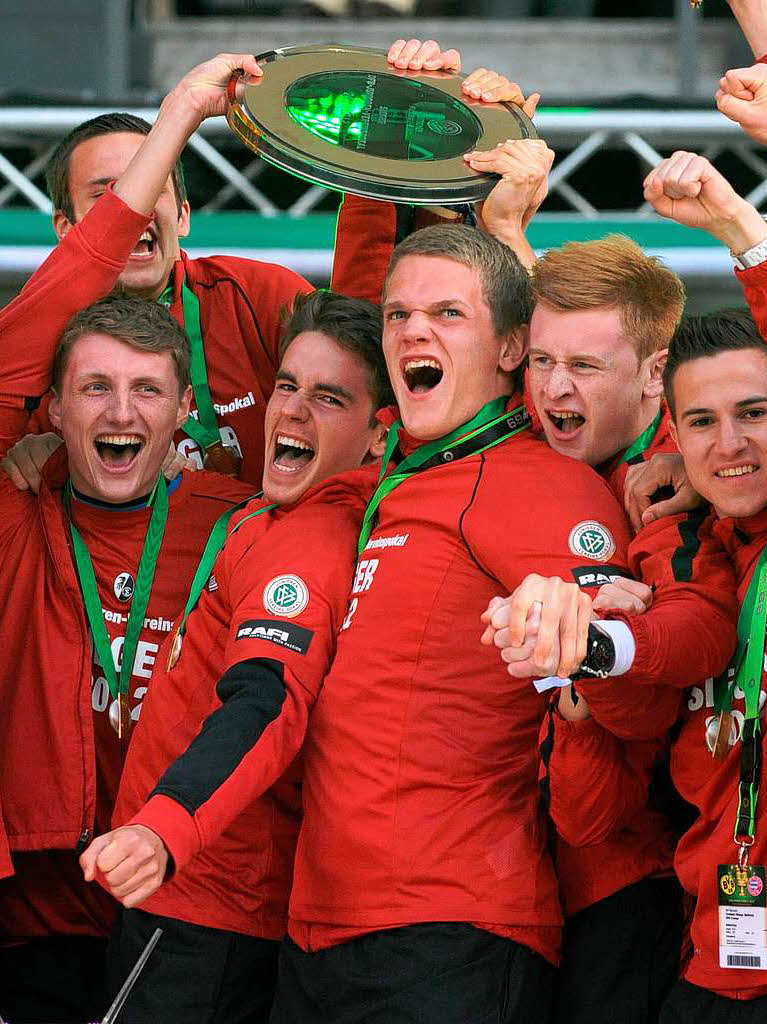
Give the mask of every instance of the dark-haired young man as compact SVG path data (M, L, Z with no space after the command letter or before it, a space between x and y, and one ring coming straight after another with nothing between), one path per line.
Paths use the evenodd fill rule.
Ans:
M527 682L514 685L493 652L478 646L474 624L493 588L515 584L536 565L569 575L584 559L577 540L591 523L601 569L623 568L628 529L607 487L589 468L565 459L531 437L522 405L520 369L526 351L529 298L527 274L508 248L469 227L435 227L414 234L395 251L384 297L384 347L402 422L361 536L358 569L335 660L315 706L304 751L304 820L299 838L289 930L282 956L274 1020L362 1023L545 1019L551 991L550 964L557 962L561 924L557 889L538 801L536 739L544 701ZM529 514L546 507L547 517Z
M2 825L13 856L14 876L0 882L0 1014L13 1021L92 1020L105 1010L104 949L116 906L107 893L84 884L76 857L95 831L108 827L131 728L137 717L162 643L185 596L210 529L220 515L250 494L248 486L209 473L183 474L167 485L159 473L175 430L188 414L190 353L187 336L162 306L133 297L109 298L81 311L64 332L53 364L51 414L66 443L44 466L40 495L18 490L3 473L0 479L0 638L0 686L4 712L0 721L0 789L3 805ZM0 369L0 391L12 372L5 364ZM3 418L7 438L13 427Z
M152 1023L172 1004L175 1021L267 1021L275 986L278 943L285 933L295 845L301 817L300 767L291 764L303 741L307 717L331 661L346 608L362 514L376 475L368 471L335 476L381 456L386 429L375 418L376 409L390 402L390 389L381 346L381 310L366 302L319 291L299 301L283 338L276 387L267 409L263 496L251 502L232 520L226 545L216 561L207 559L194 604L184 619L180 649L175 633L161 653L124 770L114 820L128 826L97 838L81 860L90 880L97 870L126 908L119 923L114 942L116 984L128 971L157 925L165 936L125 1009L126 1021ZM169 855L175 867L174 876L153 895L165 876Z
M663 382L673 421L673 429L691 484L712 506L716 519L713 529L728 550L738 576L741 607L735 674L694 687L689 694L680 732L672 750L672 775L680 794L699 809L699 817L678 845L674 866L684 887L696 899L691 931L693 952L682 979L672 992L660 1018L666 1024L698 1019L717 1024L755 1024L767 1015L767 927L765 905L765 863L767 859L767 817L764 800L765 780L762 750L762 718L765 701L764 662L765 551L767 535L767 348L749 315L736 312L686 318L672 342Z

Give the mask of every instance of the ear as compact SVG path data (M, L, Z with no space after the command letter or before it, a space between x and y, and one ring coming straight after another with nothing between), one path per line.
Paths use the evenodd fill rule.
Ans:
M176 421L176 429L179 429L189 416L192 397L193 394L191 385L188 385L184 391L180 401Z
M61 433L61 424L62 420L60 399L56 392L52 389L48 409L48 416L51 422L56 429Z
M645 362L645 370L646 376L645 383L643 387L643 396L649 398L657 398L661 396L663 392L663 382L662 377L666 364L668 356L668 347L656 352L649 356Z
M186 199L182 204L181 210L178 221L178 237L181 238L188 237L190 230L191 208L189 203Z
M65 214L60 210L55 210L53 217L53 227L59 241L62 240L73 226L72 224Z
M373 430L372 437L364 462L375 461L380 460L383 456L389 431L387 427L381 423L377 423Z
M527 354L529 346L529 325L523 325L505 334L499 356L499 369L504 372L509 373L516 369L523 361Z
M677 426L673 418L669 418L669 432L676 445L678 450L681 452L679 444L678 433Z

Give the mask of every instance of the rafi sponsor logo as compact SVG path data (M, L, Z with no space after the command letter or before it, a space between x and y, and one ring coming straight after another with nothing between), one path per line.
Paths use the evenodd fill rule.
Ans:
M263 603L266 610L272 614L279 615L289 618L297 617L309 604L309 591L307 586L301 578L292 574L283 574L272 579L265 587L263 593Z
M609 530L597 521L584 521L577 524L570 532L568 542L570 550L573 554L585 557L593 561L606 562L613 554L615 550L615 543Z
M116 576L113 586L115 597L119 600L127 603L132 599L135 588L135 581L133 575L128 572L121 572Z
M609 583L613 583L620 578L634 579L628 571L618 567L608 565L601 568L590 566L575 567L571 570L575 581L582 587L600 587Z
M404 547L409 538L409 533L402 535L395 535L370 539L366 545L365 550L383 549Z
M313 631L292 623L273 620L260 620L247 620L238 626L236 637L237 641L248 639L259 639L267 641L302 655L307 654L313 635Z

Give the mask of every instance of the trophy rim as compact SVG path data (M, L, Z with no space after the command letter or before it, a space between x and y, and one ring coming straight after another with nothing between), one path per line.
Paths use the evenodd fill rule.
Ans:
M485 198L499 180L496 174L479 174L466 165L461 155L432 161L411 161L359 153L338 147L308 131L290 116L285 103L288 87L304 76L336 71L371 72L434 86L462 104L474 116L481 130L474 148L488 150L511 138L538 138L532 122L520 108L510 103L484 103L462 95L461 84L467 75L443 71L413 71L394 68L386 62L386 51L374 48L331 43L293 46L266 51L255 58L267 69L263 78L246 86L242 103L232 102L226 116L231 129L247 147L261 155L265 160L305 180L333 190L350 192L373 198L421 204L474 202ZM322 68L317 66L317 55L325 57ZM343 152L343 164L338 165L338 153Z

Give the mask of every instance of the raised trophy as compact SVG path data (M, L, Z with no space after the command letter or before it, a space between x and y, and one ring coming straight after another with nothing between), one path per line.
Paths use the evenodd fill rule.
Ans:
M372 198L418 204L446 205L484 200L499 178L474 171L461 158L468 150L488 150L509 139L538 138L532 122L519 107L510 103L485 103L465 97L460 90L464 76L456 72L399 70L387 63L385 51L356 46L312 45L277 49L257 56L265 74L245 87L241 101L236 98L237 77L230 82L228 124L245 145L271 163L314 184Z

